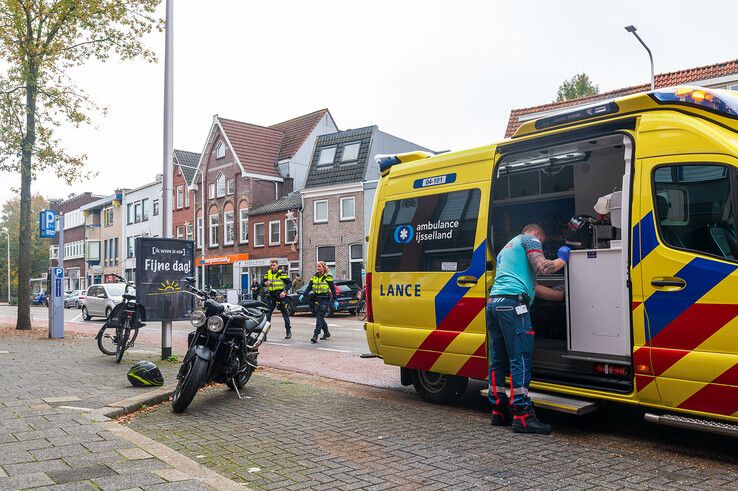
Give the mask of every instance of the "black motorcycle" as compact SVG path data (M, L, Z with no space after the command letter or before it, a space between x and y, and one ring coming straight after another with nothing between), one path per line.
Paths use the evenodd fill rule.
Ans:
M177 413L184 411L192 401L200 387L212 381L225 384L242 399L240 391L248 381L257 366L258 349L264 340L271 326L266 317L267 305L257 301L245 301L238 305L219 302L209 297L208 293L193 286L194 278L186 278L187 290L182 293L190 293L197 298L198 308L192 312L190 320L196 330L188 335L188 349L178 374L178 384L173 394L172 403L173 411Z

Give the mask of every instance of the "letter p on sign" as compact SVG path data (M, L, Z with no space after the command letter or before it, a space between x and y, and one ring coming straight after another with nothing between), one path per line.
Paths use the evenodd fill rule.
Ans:
M56 233L56 213L52 210L41 210L39 218L39 234L40 238L51 238L55 237Z

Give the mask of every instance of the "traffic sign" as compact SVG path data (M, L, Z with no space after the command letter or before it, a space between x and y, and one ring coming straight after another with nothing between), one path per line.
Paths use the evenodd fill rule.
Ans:
M56 212L52 210L45 209L40 211L39 218L39 238L54 238L56 235Z

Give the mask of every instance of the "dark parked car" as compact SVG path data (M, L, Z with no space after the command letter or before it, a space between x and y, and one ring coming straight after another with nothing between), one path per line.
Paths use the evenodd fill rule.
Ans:
M336 280L334 283L338 291L338 299L339 305L337 310L334 310L332 304L329 316L336 312L348 312L354 314L358 300L358 295L361 288L354 280ZM292 315L297 312L309 312L314 313L315 308L314 295L304 295L307 285L301 286L301 288L287 296L287 309L290 315ZM298 299L301 294L304 296L302 302Z

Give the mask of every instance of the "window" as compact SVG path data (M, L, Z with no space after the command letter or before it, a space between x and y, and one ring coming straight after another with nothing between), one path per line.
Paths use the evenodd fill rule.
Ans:
M108 251L108 240L104 240L103 243L103 260L104 266L108 265L109 256ZM110 240L111 244L112 244L112 239Z
M189 208L190 204L190 191L185 185L184 190L184 206L187 208Z
M65 230L85 224L85 217L81 210L78 209L64 214L64 228Z
M376 268L380 272L411 271L463 271L470 267L474 246L481 192L477 189L466 190L398 200L387 202L382 213L378 238Z
M345 197L340 199L340 220L355 220L355 197Z
M129 203L128 205L127 203L127 224L131 224L134 223L134 209L133 204Z
M234 178L228 178L226 182L226 195L233 195L234 193Z
M59 257L59 246L57 245L51 245L49 249L50 250L49 254L49 258L52 259L58 259Z
M209 246L214 247L218 246L218 240L219 218L219 214L211 214L209 218Z
M152 215L154 216L158 216L159 214L159 201L158 199L154 199L152 203L153 207L153 211Z
M188 223L187 225L186 223L186 239L189 240L193 240L194 235L193 229L193 225Z
M731 172L727 166L715 164L687 164L658 167L654 172L654 193L656 217L662 243L674 248L689 250L728 259L738 259L738 245L736 241L735 214L734 205L731 196Z
M149 212L148 203L149 200L150 199L146 198L141 201L142 213L142 221L148 221L149 216Z
M358 160L358 155L360 147L360 143L353 143L346 145L343 149L343 153L341 158L341 162L349 162Z
M314 206L314 214L313 223L326 223L328 220L328 204L327 200L317 200L313 202Z
M269 221L269 245L279 245L281 241L280 234L280 221Z
M126 240L127 254L127 258L134 258L135 250L134 245L135 247L135 237L127 237Z
M176 208L179 209L183 208L184 202L184 198L183 187L181 186L177 186L176 191Z
M254 244L253 242L254 247L264 247L265 223L255 223L254 226Z
M136 223L140 223L141 221L141 204L140 202L136 202L134 206L135 219L134 217L135 224Z
M203 234L204 230L203 225L203 218L204 217L201 216L197 217L197 219L196 228L197 226L197 247L202 249L203 245Z
M330 270L331 274L335 274L335 246L322 246L317 248L317 261L324 261Z
M225 176L221 173L219 173L216 179L216 195L217 197L221 197L225 196L226 186L225 184L226 180Z
M297 240L297 223L296 219L285 219L285 244L294 244Z
M224 245L232 245L234 241L234 211L228 211L224 213Z
M363 248L362 244L349 245L349 260L350 278L355 281L360 285L363 285L362 277L363 267Z
M323 166L331 165L333 164L336 152L336 147L331 147L329 148L325 148L321 150L318 161L317 166Z
M182 239L184 236L184 227L181 225L180 225L176 227L176 238L178 239Z
M117 267L119 260L119 238L117 237L115 238L114 239L114 252L113 257L114 263Z
M113 209L112 207L108 207L103 209L102 213L103 217L103 224L106 228L113 225Z
M239 238L241 243L248 243L249 220L248 215L248 208L241 208L239 211L239 231L240 235Z
M64 244L64 258L66 259L85 258L85 242L83 239L78 241L70 242ZM97 260L99 261L99 241L98 244L98 256Z
M215 198L215 184L213 183L209 183L208 188L208 199L212 199Z
M225 157L225 153L226 147L223 141L220 141L216 148L216 159L224 158Z

